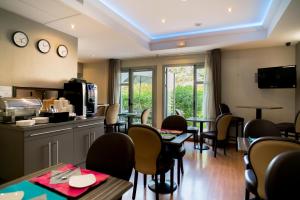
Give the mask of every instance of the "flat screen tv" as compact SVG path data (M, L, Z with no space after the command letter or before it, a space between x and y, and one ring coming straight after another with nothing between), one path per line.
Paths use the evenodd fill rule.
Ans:
M297 77L296 72L296 66L292 65L290 66L271 67L269 68L259 68L258 71L258 88L296 88L296 81Z

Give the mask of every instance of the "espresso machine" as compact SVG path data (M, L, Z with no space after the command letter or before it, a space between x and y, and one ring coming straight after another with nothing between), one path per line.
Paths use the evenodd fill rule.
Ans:
M84 80L80 79L71 79L68 83L64 83L64 89L63 96L68 100L69 100L72 105L74 105L74 110L77 116L92 116L96 114L97 110L97 85L92 83L88 83Z

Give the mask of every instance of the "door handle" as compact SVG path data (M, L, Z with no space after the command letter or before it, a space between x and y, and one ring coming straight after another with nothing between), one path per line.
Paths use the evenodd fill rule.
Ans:
M48 155L49 157L48 162L49 168L52 164L52 157L51 159L52 155L52 154L51 150L52 152L51 148L51 142L49 142L48 145Z
M56 144L56 164L60 163L59 162L59 142L57 139Z

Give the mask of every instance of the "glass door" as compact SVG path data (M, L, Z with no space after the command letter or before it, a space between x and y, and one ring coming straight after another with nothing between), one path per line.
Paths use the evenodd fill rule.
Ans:
M121 72L121 81L120 85L121 95L120 94L121 113L127 112L141 114L143 110L149 108L152 110L153 104L153 69L128 69ZM148 123L152 123L152 112L151 113ZM133 122L139 121L139 117L138 119L133 119Z

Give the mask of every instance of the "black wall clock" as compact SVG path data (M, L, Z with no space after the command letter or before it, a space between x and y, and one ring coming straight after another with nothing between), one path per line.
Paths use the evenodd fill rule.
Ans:
M12 36L12 40L15 45L19 47L26 47L29 41L28 37L25 33L20 31L15 31L17 32L14 32Z
M47 40L43 39L42 39L37 42L37 46L38 50L42 53L47 53L49 52L51 48L50 44Z
M57 53L59 56L64 58L65 57L68 55L68 50L66 46L64 45L59 45L57 49Z

